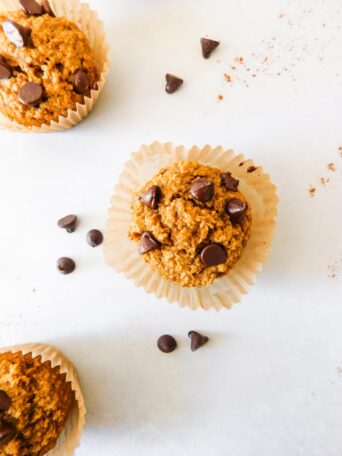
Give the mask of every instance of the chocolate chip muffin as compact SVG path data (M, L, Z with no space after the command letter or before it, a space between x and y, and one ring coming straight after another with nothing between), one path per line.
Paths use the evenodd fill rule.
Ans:
M8 118L26 127L48 125L52 121L58 121L59 116L66 116L69 110L74 110L77 103L84 103L84 97L90 96L91 90L97 88L98 74L94 55L86 37L75 24L64 18L55 16L48 2L44 0L40 4L33 0L20 0L22 11L8 13L0 15L0 111Z
M65 374L60 374L59 367L52 368L50 362L42 362L40 357L32 358L32 354L12 353L0 353L0 456L42 456L55 446L57 440L62 431L74 398L70 383L66 382Z
M140 243L139 253L144 256L145 261L164 278L179 284L183 287L208 286L217 278L227 274L239 259L250 236L252 217L251 209L243 194L239 190L239 181L228 172L195 162L177 162L163 169L134 196L132 205L133 217L129 227L129 238Z

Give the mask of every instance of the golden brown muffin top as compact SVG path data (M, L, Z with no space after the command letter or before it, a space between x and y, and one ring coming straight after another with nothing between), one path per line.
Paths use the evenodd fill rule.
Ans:
M56 18L46 14L37 16L29 15L22 11L0 14L0 58L5 66L0 67L0 111L10 119L28 127L49 124L50 120L58 121L58 116L66 116L69 109L74 110L77 103L84 103L84 96L89 96L91 89L95 89L98 76L94 54L85 35L75 24L64 18ZM39 91L39 85L43 91L36 102L27 104L30 100L22 94L23 88L27 82L38 84L34 89ZM9 75L6 69L6 65L9 69Z
M43 456L54 447L59 436L62 431L74 398L70 383L66 382L65 374L60 374L59 367L52 368L50 362L42 362L40 357L32 358L32 354L12 353L0 354L0 456ZM14 431L11 439L7 444L5 436L1 441L1 430L7 434L10 426ZM10 400L10 405L7 409L6 398Z
M140 252L153 269L166 279L173 281L184 287L203 286L209 285L218 277L225 275L239 259L249 238L252 218L251 211L244 196L238 189L239 183L231 174L212 167L193 162L179 162L161 170L132 198L133 218L129 228L129 238L140 242Z

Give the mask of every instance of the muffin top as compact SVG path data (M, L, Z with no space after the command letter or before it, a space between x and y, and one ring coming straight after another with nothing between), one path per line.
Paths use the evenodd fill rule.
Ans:
M27 127L49 124L50 121L58 121L59 116L66 116L69 109L74 110L77 103L84 103L84 96L90 96L90 91L97 88L98 74L94 55L86 37L75 24L64 18L55 17L48 3L43 0L44 8L33 0L27 1L20 3L31 6L25 11L12 12L0 16L0 111L11 120ZM33 16L33 12L41 14Z
M52 368L50 362L42 362L40 357L32 358L32 354L12 353L0 354L0 456L42 456L55 446L58 437L62 431L74 398L70 383L66 382L65 374L60 374L59 367Z
M177 162L163 169L134 196L132 205L133 217L129 227L129 238L140 242L139 252L155 271L165 278L179 284L184 287L205 286L209 285L217 278L226 274L234 265L240 257L249 238L252 219L251 209L243 195L239 190L239 182L228 172L194 162Z

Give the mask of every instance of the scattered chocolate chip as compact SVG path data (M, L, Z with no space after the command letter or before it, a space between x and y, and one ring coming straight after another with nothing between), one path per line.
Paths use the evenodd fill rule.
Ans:
M0 390L0 412L2 412L7 411L10 407L12 402L10 398L6 392L2 390Z
M200 348L206 344L209 340L210 339L206 336L204 336L199 333L195 331L190 331L188 334L191 340L191 350L194 351L198 350Z
M164 353L169 353L173 352L176 348L177 347L177 343L173 336L167 335L163 335L158 339L157 343L159 350L163 352Z
M13 425L2 419L0 421L0 447L1 447L5 445L9 442L16 436L17 432L16 428Z
M225 186L228 191L237 192L238 190L239 184L239 180L235 179L231 174L230 172L227 172L221 175L221 181L224 186L225 184Z
M235 198L228 200L225 207L226 211L229 216L232 223L237 223L239 224L243 222L246 216L246 215L248 208L248 204L245 202L236 198Z
M25 84L20 88L18 95L20 102L30 107L34 107L38 105L42 100L43 96L43 88L41 85L34 82L29 82Z
M161 191L159 187L155 185L142 195L139 199L143 204L152 209L155 210L157 209L160 201L161 195Z
M85 95L89 94L90 90L90 81L89 76L87 71L81 68L77 70L73 73L72 79L72 83L75 91L81 95Z
M49 0L42 0L41 3L42 8L43 10L43 14L47 14L51 16L51 17L55 17L55 15L48 1Z
M0 60L0 79L8 79L12 76L13 72L13 71L12 67L2 60Z
M21 5L26 13L30 15L34 15L38 16L43 14L43 9L41 5L39 4L34 0L19 0Z
M213 40L205 38L201 38L202 54L205 59L209 58L212 52L219 46L220 42L218 41Z
M103 236L102 232L96 229L91 229L87 234L87 243L92 247L96 247L103 243Z
M251 173L257 170L257 169L258 168L253 165L252 165L248 167L247 172L247 173Z
M166 79L166 87L165 89L168 94L171 94L178 90L183 83L184 82L183 79L180 78L174 75L168 73L165 77Z
M10 20L7 20L2 23L2 27L5 34L10 42L14 44L17 48L21 48L27 45L29 41L31 34L31 29L20 25Z
M57 260L57 267L60 272L64 274L69 274L73 272L75 270L76 266L75 262L70 258L66 257L62 257Z
M214 184L206 179L198 179L192 183L190 191L191 195L196 199L201 202L207 202L211 200L214 196Z
M144 254L152 250L159 248L161 245L153 236L150 232L144 232L141 237L141 242L140 246L139 251L140 254Z
M65 229L68 233L72 233L75 231L78 219L76 215L72 214L70 214L60 219L57 223L60 228Z
M211 266L216 266L225 263L225 262L227 258L227 254L225 249L222 245L218 244L210 244L205 247L201 252L200 257L201 261L204 265L208 267Z

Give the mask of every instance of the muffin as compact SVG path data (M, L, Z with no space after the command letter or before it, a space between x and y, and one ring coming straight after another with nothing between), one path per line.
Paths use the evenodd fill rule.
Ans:
M0 13L0 112L8 121L20 126L25 129L36 129L44 126L48 126L65 118L72 116L72 112L82 111L81 117L85 115L84 111L92 108L91 98L98 92L100 81L100 74L95 53L92 49L87 37L72 20L62 17L57 17L47 0L42 0L40 4L34 0L20 0L21 10ZM77 123L77 119L73 115L71 123Z
M155 296L192 309L221 310L241 301L242 297L255 282L255 277L268 257L276 224L278 198L276 194L276 188L262 168L240 154L219 147L189 148L156 142L149 145L144 145L126 162L111 200L104 238L104 253L107 264Z
M208 286L217 278L226 275L239 259L249 239L252 220L251 209L244 195L239 190L239 180L235 179L230 172L224 172L219 169L192 161L175 163L161 170L134 195L132 204L133 218L129 228L129 238L140 243L139 252L147 263L164 278L185 287Z
M43 361L42 356L34 356L32 352L14 351L9 350L0 353L0 456L42 456L55 447L58 439L64 428L72 407L75 402L75 394L71 382L67 381L66 373L61 373L60 366L52 366L51 361ZM42 346L43 351L51 351L51 347ZM56 356L55 350L52 356Z

